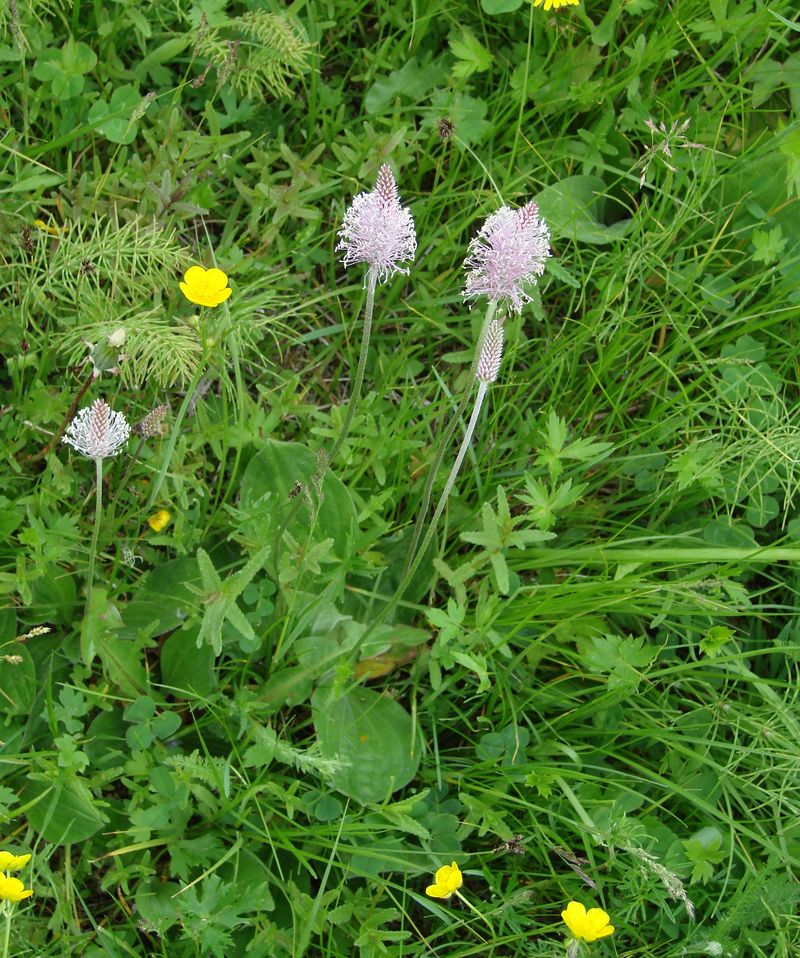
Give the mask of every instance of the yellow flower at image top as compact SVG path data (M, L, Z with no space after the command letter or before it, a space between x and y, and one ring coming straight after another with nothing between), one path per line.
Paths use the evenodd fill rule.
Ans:
M233 291L228 286L228 278L225 272L217 268L206 269L200 266L192 266L184 273L184 281L179 284L181 290L189 301L198 305L210 307L215 307L226 301Z
M32 895L33 893L32 889L25 889L23 884L19 879L0 875L0 901L8 901L14 903L18 902Z
M426 888L426 894L431 897L445 899L447 899L461 887L463 883L463 876L456 862L454 860L451 865L445 865L438 869L435 874L435 883Z
M573 5L579 5L579 0L533 0L533 7L539 7L544 5L544 10L548 11L552 9L556 10L564 6Z
M23 868L31 858L31 854L26 854L17 856L3 849L0 853L0 871L8 872L9 871L17 871Z
M603 910L599 908L592 908L587 911L584 905L575 901L570 901L566 909L561 914L562 919L576 939L582 939L589 942L611 935L615 929L610 923L609 915Z
M157 533L161 531L167 526L170 521L171 517L170 513L166 510L163 509L158 511L148 518L147 523L153 531Z

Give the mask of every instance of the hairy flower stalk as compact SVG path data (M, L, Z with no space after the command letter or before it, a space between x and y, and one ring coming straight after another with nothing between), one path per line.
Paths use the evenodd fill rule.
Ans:
M354 648L354 654L376 627L396 608L409 585L433 538L439 520L442 514L472 440L484 401L490 385L496 380L501 363L504 338L502 323L493 319L493 304L489 305L479 348L472 366L473 375L478 384L478 389L470 418L461 444L421 544L416 549L425 514L430 501L430 491L436 469L432 468L426 488L426 497L419 513L411 546L398 589L389 601L377 615ZM449 435L439 448L444 449L449 441ZM434 465L437 469L441 455L437 455ZM454 422L460 421L460 415L456 415ZM471 389L465 393L465 398L469 397Z
M432 519L429 534L418 553L416 550L422 525L430 503L430 492L436 470L432 469L429 475L430 485L426 487L424 501L418 517L404 572L411 570L412 576L417 564L412 565L415 554L421 559L427 548L438 520L443 510L471 441L489 385L495 381L498 375L502 358L504 335L502 322L491 319L486 323L480 349L477 354L473 369L474 376L478 383L478 390L470 419L466 429L464 438ZM453 419L454 425L460 420L460 414ZM469 397L471 391L466 391L465 398ZM435 463L437 470L441 456Z
M120 452L130 435L130 427L123 414L114 411L101 399L97 399L92 405L79 411L68 427L62 441L70 445L82 454L95 461L96 471L96 497L95 520L89 554L89 566L87 576L87 590L86 611L90 608L94 577L94 571L102 510L102 474L103 460Z
M465 299L486 295L488 306L471 371L470 386L463 396L453 421L437 451L429 474L400 584L394 595L373 620L353 650L354 655L378 625L386 619L400 602L429 546L472 439L488 388L498 375L503 347L503 326L494 317L499 306L518 313L530 298L525 286L534 285L543 272L546 260L551 255L548 225L539 217L537 204L530 202L518 210L503 207L488 218L470 246L464 265L468 275L463 293ZM429 505L433 483L445 450L469 400L472 378L478 381L478 390L472 412L458 453L421 544L419 540Z
M410 569L410 575L413 575L419 561L425 553L435 532L436 525L443 511L473 437L485 397L491 384L496 380L501 363L504 339L502 323L492 320L489 324L482 341L478 359L476 377L478 384L478 390L470 419L454 463L432 517L428 532Z
M503 206L488 218L468 247L468 255L464 263L467 274L463 295L467 299L485 296L489 302L479 341L481 345L472 367L470 381L477 376L477 367L484 342L498 308L519 312L531 298L525 288L536 284L537 278L543 274L546 260L551 254L549 243L550 233L546 223L538 214L538 206L532 201L516 210ZM470 394L469 390L464 395L435 455L428 477L404 567L407 572L415 555L430 503L433 485L446 449L466 410Z
M364 283L367 292L361 345L358 364L342 429L330 453L328 465L332 464L349 432L362 388L370 339L376 286L386 282L396 273L409 274L409 267L400 266L402 262L413 260L416 250L416 235L412 213L401 205L396 181L387 163L380 167L374 190L356 195L346 212L339 233L340 240L335 249L343 252L342 262L347 267L364 262L368 267Z
M340 229L337 250L343 252L342 261L346 268L363 262L368 267L365 278L366 298L360 352L343 424L323 467L319 469L317 479L321 483L327 470L333 463L349 433L361 393L365 372L371 333L376 287L387 281L396 273L408 274L409 268L399 264L413 259L416 251L416 236L412 213L401 205L395 179L387 163L380 168L373 190L356 195L346 212ZM283 536L304 500L297 498L281 524L276 537L274 557L275 569L279 568Z

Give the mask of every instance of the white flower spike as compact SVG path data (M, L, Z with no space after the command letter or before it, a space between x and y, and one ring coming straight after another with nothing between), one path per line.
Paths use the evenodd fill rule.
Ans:
M92 405L79 411L67 428L62 440L87 457L95 460L107 458L116 455L127 441L130 434L130 427L123 414L114 411L101 399L97 399Z

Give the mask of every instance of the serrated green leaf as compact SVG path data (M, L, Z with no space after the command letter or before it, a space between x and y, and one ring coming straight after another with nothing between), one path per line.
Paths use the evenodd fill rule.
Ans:
M469 29L463 27L460 36L449 39L450 49L458 61L453 67L452 75L460 79L464 79L478 72L485 72L491 65L493 58L491 53L480 42Z

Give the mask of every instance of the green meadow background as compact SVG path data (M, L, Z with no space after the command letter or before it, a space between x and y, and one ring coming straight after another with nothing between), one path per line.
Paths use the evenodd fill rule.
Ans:
M800 954L800 689L800 423L798 416L800 285L800 24L795 0L590 0L549 13L525 0L416 0L409 2L214 0L9 0L0 6L0 832L3 849L34 855L19 877L34 891L0 927L6 955L195 958L436 958L564 956L569 937L559 915L571 899L608 911L615 934L582 949L593 956L787 958ZM522 315L507 318L505 360L431 547L396 611L366 634L397 588L432 462L464 392L484 307L462 301L466 247L491 212L533 199L551 227L553 256ZM411 272L379 287L365 383L350 433L329 473L319 455L340 435L361 340L364 272L342 267L336 234L352 196L370 188L387 162L415 219L419 247ZM105 462L94 590L86 602L96 492L94 464L58 440L74 411L101 397L134 423L164 404L164 424ZM194 308L177 286L191 264L223 268L234 292L221 308ZM435 870L455 860L464 874L463 900L426 897ZM458 421L433 489L439 495L466 423ZM170 518L158 532L147 521L160 509Z

